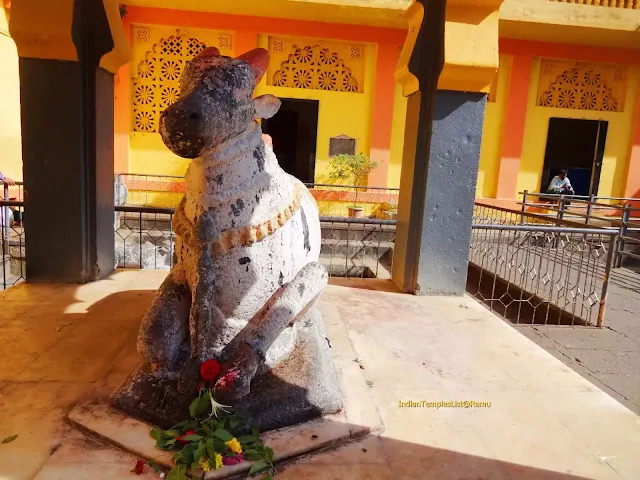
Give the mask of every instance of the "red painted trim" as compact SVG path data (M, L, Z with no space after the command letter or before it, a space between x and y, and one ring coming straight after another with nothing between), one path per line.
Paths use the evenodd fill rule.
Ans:
M342 190L337 191L317 189L310 189L312 196L318 201L331 201L354 202L355 198L354 192ZM358 203L382 203L386 202L397 205L398 199L398 194L366 192L359 192L357 198Z
M579 45L500 38L499 41L499 50L500 54L518 55L532 57L541 57L593 62L627 64L628 65L640 65L640 49L632 49Z
M533 58L529 56L520 56L513 56L505 116L500 166L497 190L497 198L511 199L516 197L517 185L525 126L529 90Z
M363 42L390 43L403 46L407 30L357 25L349 25L310 21L240 15L223 14L219 13L129 6L127 18L131 23L141 23L209 29L234 30L238 29L254 31L267 34L273 34L334 39Z
M379 151L376 156L373 151L370 156L380 164L369 175L369 182L374 185L386 185L387 181L390 159L390 151L392 131L395 84L394 71L399 51L397 45L385 44L378 44L375 83L371 119L371 127L370 148Z
M125 184L130 191L166 192L173 193L186 193L187 190L185 181L154 181L144 180L142 181L129 178L125 175Z

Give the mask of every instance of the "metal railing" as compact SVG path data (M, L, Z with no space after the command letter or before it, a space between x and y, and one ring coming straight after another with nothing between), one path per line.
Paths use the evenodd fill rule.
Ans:
M320 262L326 266L331 276L356 278L390 278L395 236L395 220L345 218L341 217L321 217L321 242ZM119 216L116 220L116 266L121 268L170 269L174 262L174 250L175 234L172 229L174 210L150 207L138 207L116 206L116 211Z
M618 233L612 230L591 228L559 227L542 225L494 224L473 224L470 250L467 292L513 323L571 325L603 325L608 285Z
M482 204L476 204L469 256L468 292L485 303L494 311L517 323L588 325L603 326L607 287L620 232L616 229L605 229L572 221ZM396 220L334 217L321 217L322 239L320 259L332 276L390 278L395 238ZM115 206L116 217L114 224L116 267L170 270L174 260L173 208ZM9 286L25 279L24 222L24 207L21 201L2 201L0 206L20 215L22 222L11 225L9 239L3 239L3 286Z
M640 10L640 0L549 0L558 3L565 3L585 5L592 6L601 6L619 8L631 9L635 9Z
M116 268L134 268L159 270L170 269L174 262L174 250L175 234L173 230L173 221L174 209L167 208L116 206L116 221L114 226L115 236L115 256Z
M395 236L395 220L333 217L321 217L321 242L320 262L326 266L331 276L358 278L390 278ZM161 270L168 270L174 265L175 235L173 228L174 209L168 208L124 206L115 206L114 232L115 236L115 268L135 268ZM15 223L15 212L23 218L24 204L19 201L0 201L1 210L9 209L11 213L7 219L3 216L3 225L9 224L10 236L2 238L3 259L3 288L11 286L25 279L26 264L24 218L20 223Z
M394 252L396 220L344 218L340 217L321 217L321 247L320 262L327 267L330 276L356 278L390 278Z
M0 216L2 228L1 242L2 246L2 290L21 282L25 280L25 270L26 266L25 259L24 226L24 205L22 201L12 200L0 200Z
M385 187L305 183L317 202L322 216L337 216L348 217L354 215L384 219L394 219L397 208L399 189ZM115 174L115 183L123 182L128 191L124 205L128 206L170 208L176 208L186 190L186 185L184 177L172 175L160 175L129 173ZM353 209L354 204L360 206L362 210Z
M611 197L564 195L552 194L532 193L525 190L522 194L521 212L529 214L531 209L535 209L548 212L539 214L548 218L555 218L559 220L568 220L581 223L585 226L596 226L619 231L620 238L615 253L614 267L618 268L623 265L624 260L640 260L640 199L631 197ZM602 203L608 201L614 203Z
M524 207L520 210L488 204L481 201L476 201L474 205L473 220L473 224L513 225L541 225L561 227L560 226L583 228L598 228L592 225L587 225L569 218L556 215L552 215L527 211Z

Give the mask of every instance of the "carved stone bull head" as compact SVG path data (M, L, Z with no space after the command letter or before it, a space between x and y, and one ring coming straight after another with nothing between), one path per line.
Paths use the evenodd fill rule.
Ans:
M217 48L209 47L204 50L187 65L181 79L179 99L161 113L159 127L160 133L165 144L174 154L186 158L197 158L223 142L245 131L256 118L270 118L275 114L280 106L280 101L272 95L264 95L253 99L253 91L265 73L268 63L268 51L259 48L252 50L236 58L221 56Z

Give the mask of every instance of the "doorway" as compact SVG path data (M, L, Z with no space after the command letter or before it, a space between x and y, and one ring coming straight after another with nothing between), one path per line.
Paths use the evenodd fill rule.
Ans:
M262 121L262 131L272 137L273 149L280 165L286 172L296 177L304 183L314 183L316 154L317 133L319 101L285 98L281 98L281 107L274 117Z
M540 192L546 192L550 182L563 169L568 170L568 177L574 189L576 195L597 195L601 172L608 125L605 121L558 118L550 118Z

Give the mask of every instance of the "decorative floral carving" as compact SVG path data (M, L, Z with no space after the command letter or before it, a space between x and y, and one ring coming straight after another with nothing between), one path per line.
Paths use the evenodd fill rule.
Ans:
M584 72L582 79L582 85L587 86L601 86L601 74L597 73L592 70L587 70L589 71Z
M564 71L560 76L558 83L565 85L578 85L578 70L574 68Z
M311 72L304 70L300 69L295 71L293 75L293 82L295 87L300 88L310 88L312 81Z
M539 99L538 104L539 105L548 107L552 105L553 101L553 96L551 90L546 90L548 91L543 92Z
M167 80L172 81L177 81L180 77L182 72L180 61L169 59L161 62L161 71L162 75L161 79L165 81Z
M156 132L155 123L155 118L152 112L146 111L135 111L135 130L143 132Z
M138 65L138 73L139 77L147 79L149 78L153 78L154 74L154 66L153 62L146 60L142 60Z
M325 71L320 73L318 80L318 84L320 89L327 90L335 90L337 83L337 77L335 72L329 71Z
M219 40L218 44L219 48L224 49L231 49L231 36L227 35L220 35L218 40Z
M580 98L580 108L586 110L597 110L597 95L595 91L583 91Z
M134 95L134 103L138 105L149 105L153 103L154 99L154 90L151 85L139 84L135 86Z
M542 67L544 74L553 74L554 72L554 67L553 63L549 62L543 62Z
M136 28L135 31L135 37L136 41L141 43L145 43L149 41L149 30L146 28Z

